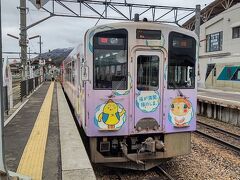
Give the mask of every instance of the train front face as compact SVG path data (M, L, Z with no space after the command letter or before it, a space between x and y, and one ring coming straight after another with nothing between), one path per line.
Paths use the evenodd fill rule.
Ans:
M140 23L121 23L104 26L89 30L86 36L86 59L85 66L89 66L89 77L86 83L86 115L84 128L87 135L90 139L91 158L94 163L102 163L111 166L145 170L153 167L159 164L162 160L190 153L191 148L190 141L191 132L195 130L196 126L196 119L195 115L196 109L196 42L194 34L182 29L170 26L138 22Z

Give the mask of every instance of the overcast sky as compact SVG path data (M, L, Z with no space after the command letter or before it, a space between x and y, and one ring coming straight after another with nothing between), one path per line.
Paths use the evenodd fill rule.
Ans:
M63 48L74 47L81 42L83 36L85 31L89 28L93 27L97 20L95 19L68 18L58 17L53 17L42 23L28 30L28 37L37 35L41 35L43 43L42 52L58 48ZM18 40L11 38L5 34L9 33L19 37L19 23L20 25L19 11L17 8L19 5L20 0L3 0L2 3L2 11L3 45L3 51L20 51ZM130 3L149 4L168 6L194 7L200 2L197 0L169 0L164 2L159 0L126 0ZM48 16L48 14L42 10L38 10L27 0L27 6L29 9L27 15L27 24L30 25L38 20ZM32 52L39 52L39 48L38 39L32 39L28 45ZM214 0L201 0L200 6L203 8ZM106 20L101 20L98 24L105 24L111 22ZM57 7L58 12L68 13L60 7ZM17 55L9 55L3 54L4 57L20 57ZM51 2L48 2L44 7L48 8L51 7ZM92 15L89 10L85 10L85 15ZM70 7L76 10L76 5L72 6L70 4ZM123 0L113 0L111 1L123 2ZM147 14L143 17L149 17L150 19L150 14ZM102 12L102 8L98 10Z

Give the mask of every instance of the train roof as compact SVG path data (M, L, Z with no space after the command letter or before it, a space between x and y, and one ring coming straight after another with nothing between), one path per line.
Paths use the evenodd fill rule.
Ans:
M195 32L188 30L184 28L179 27L176 25L172 25L160 23L146 22L140 21L136 22L130 21L132 22L124 22L110 23L96 26L87 30L86 33L86 34L90 35L88 34L92 32L96 29L99 29L107 27L112 28L124 28L128 29L135 28L141 28L146 29L146 27L150 29L160 29L165 30L170 32L173 31L186 34L187 35L194 37L197 41L197 36L195 33ZM67 62L71 61L71 58L77 58L77 53L83 51L83 44L79 44L79 45L72 50L72 51L64 61Z
M176 25L175 25L160 23L147 22L139 21L135 22L131 21L132 22L123 22L113 23L105 24L97 26L94 27L89 29L87 32L91 32L92 30L101 28L105 26L114 27L116 27L121 28L119 27L126 28L131 28L135 27L140 28L146 28L146 26L151 29L157 29L162 28L160 29L165 29L170 32L170 31L174 31L183 33L188 35L191 36L195 37L197 40L197 36L194 31L191 31L184 28L180 27Z

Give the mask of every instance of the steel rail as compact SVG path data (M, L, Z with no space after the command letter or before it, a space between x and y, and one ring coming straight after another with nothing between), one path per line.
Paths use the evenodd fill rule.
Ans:
M225 130L218 127L216 127L212 125L199 121L197 121L197 124L199 124L207 127L211 129L220 131L221 132L229 135L233 137L234 138L238 139L240 142L240 136L239 135Z
M122 178L120 174L117 170L113 170L111 174L108 175L111 176L115 176L117 177L113 179L119 180L123 179ZM112 179L114 178L109 178Z
M235 151L235 152L240 153L240 147L236 146L225 141L215 137L202 131L197 130L193 133L197 134L201 134L200 135L210 138L208 139L212 139L221 144L225 145L225 146L230 148Z
M163 175L164 175L170 180L174 180L173 176L172 178L171 175L169 175L160 165L155 167L157 168L157 169L161 171ZM158 172L157 171L157 173L158 173Z

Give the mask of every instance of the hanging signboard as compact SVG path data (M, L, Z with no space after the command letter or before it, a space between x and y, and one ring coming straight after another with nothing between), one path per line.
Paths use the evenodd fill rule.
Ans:
M38 9L39 9L45 5L49 0L28 0Z

